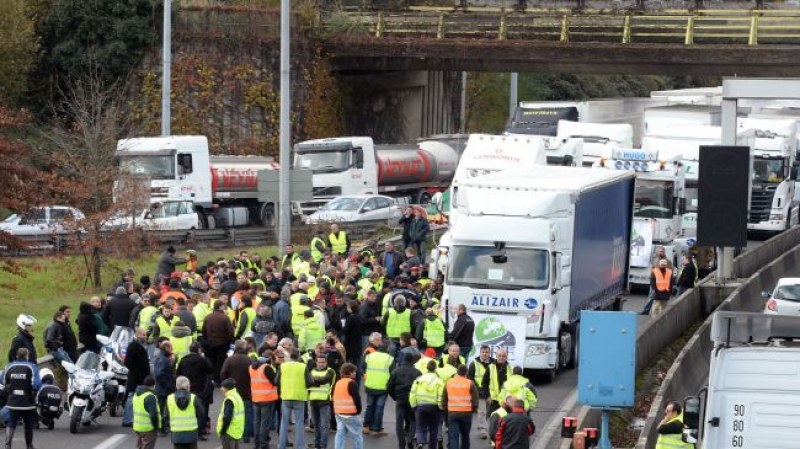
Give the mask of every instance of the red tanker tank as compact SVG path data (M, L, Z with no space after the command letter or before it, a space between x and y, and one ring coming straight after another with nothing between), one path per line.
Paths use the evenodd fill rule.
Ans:
M256 191L258 187L258 180L257 175L260 170L278 170L278 164L271 158L243 156L217 156L211 158L211 182L212 192L245 192Z
M453 148L446 144L435 141L425 141L416 149L399 149L393 148L385 149L377 148L378 178L378 185L395 185L434 182L445 182L452 179L458 160L458 154Z

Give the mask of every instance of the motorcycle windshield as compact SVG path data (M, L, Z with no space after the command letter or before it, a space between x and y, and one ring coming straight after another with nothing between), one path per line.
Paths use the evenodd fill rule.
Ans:
M78 359L76 365L77 369L92 370L97 370L100 364L100 358L97 354L90 351L85 351Z
M135 338L134 332L131 328L118 326L114 328L114 329L110 337L112 341L113 348L115 353L118 357L122 357L128 346Z

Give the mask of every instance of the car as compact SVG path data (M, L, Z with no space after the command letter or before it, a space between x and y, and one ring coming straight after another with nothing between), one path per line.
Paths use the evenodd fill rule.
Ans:
M62 234L68 232L68 224L85 219L84 214L79 210L75 208L66 206L41 206L32 208L27 212L23 214L15 214L8 217L2 222L0 222L0 230L16 236L32 236L56 234Z
M354 195L350 196L340 196L333 199L315 212L304 218L305 224L311 224L333 222L351 222L385 220L391 225L397 224L402 215L402 211L394 198L382 195Z
M778 280L775 288L772 292L768 291L763 291L762 296L767 298L764 311L765 314L800 316L800 278L782 278Z
M167 230L171 231L178 230L193 230L202 228L199 217L195 211L192 202L188 201L165 201L167 202L153 204L150 208L144 210L133 217L129 215L120 215L109 220L103 227L104 230L109 230L130 229L135 226L137 229L152 230Z

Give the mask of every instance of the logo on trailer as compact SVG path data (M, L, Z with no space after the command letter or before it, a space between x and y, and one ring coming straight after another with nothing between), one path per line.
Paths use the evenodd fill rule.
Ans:
M538 306L538 301L534 298L527 298L524 303L526 308L531 309L536 309Z

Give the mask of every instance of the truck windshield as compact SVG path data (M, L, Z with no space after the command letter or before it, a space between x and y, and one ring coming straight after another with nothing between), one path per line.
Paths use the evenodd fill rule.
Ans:
M784 179L784 159L762 159L756 158L753 162L753 181L759 183L781 183Z
M124 156L119 158L119 163L122 170L131 174L148 176L153 179L175 179L175 157L171 155L160 155L146 156L138 155L136 156Z
M340 172L346 170L349 166L349 151L316 151L312 152L304 152L295 154L294 168L309 169L316 173L325 173Z
M645 218L672 218L673 214L672 208L673 198L673 183L669 181L663 181L645 180L637 179L635 186L634 216Z
M490 255L495 251L495 247L479 246L454 246L449 261L449 270L448 283L455 285L463 285L481 288L502 288L519 289L523 288L544 289L548 287L549 280L548 271L548 252L543 250L520 248L505 248L507 261L503 263L495 263Z

